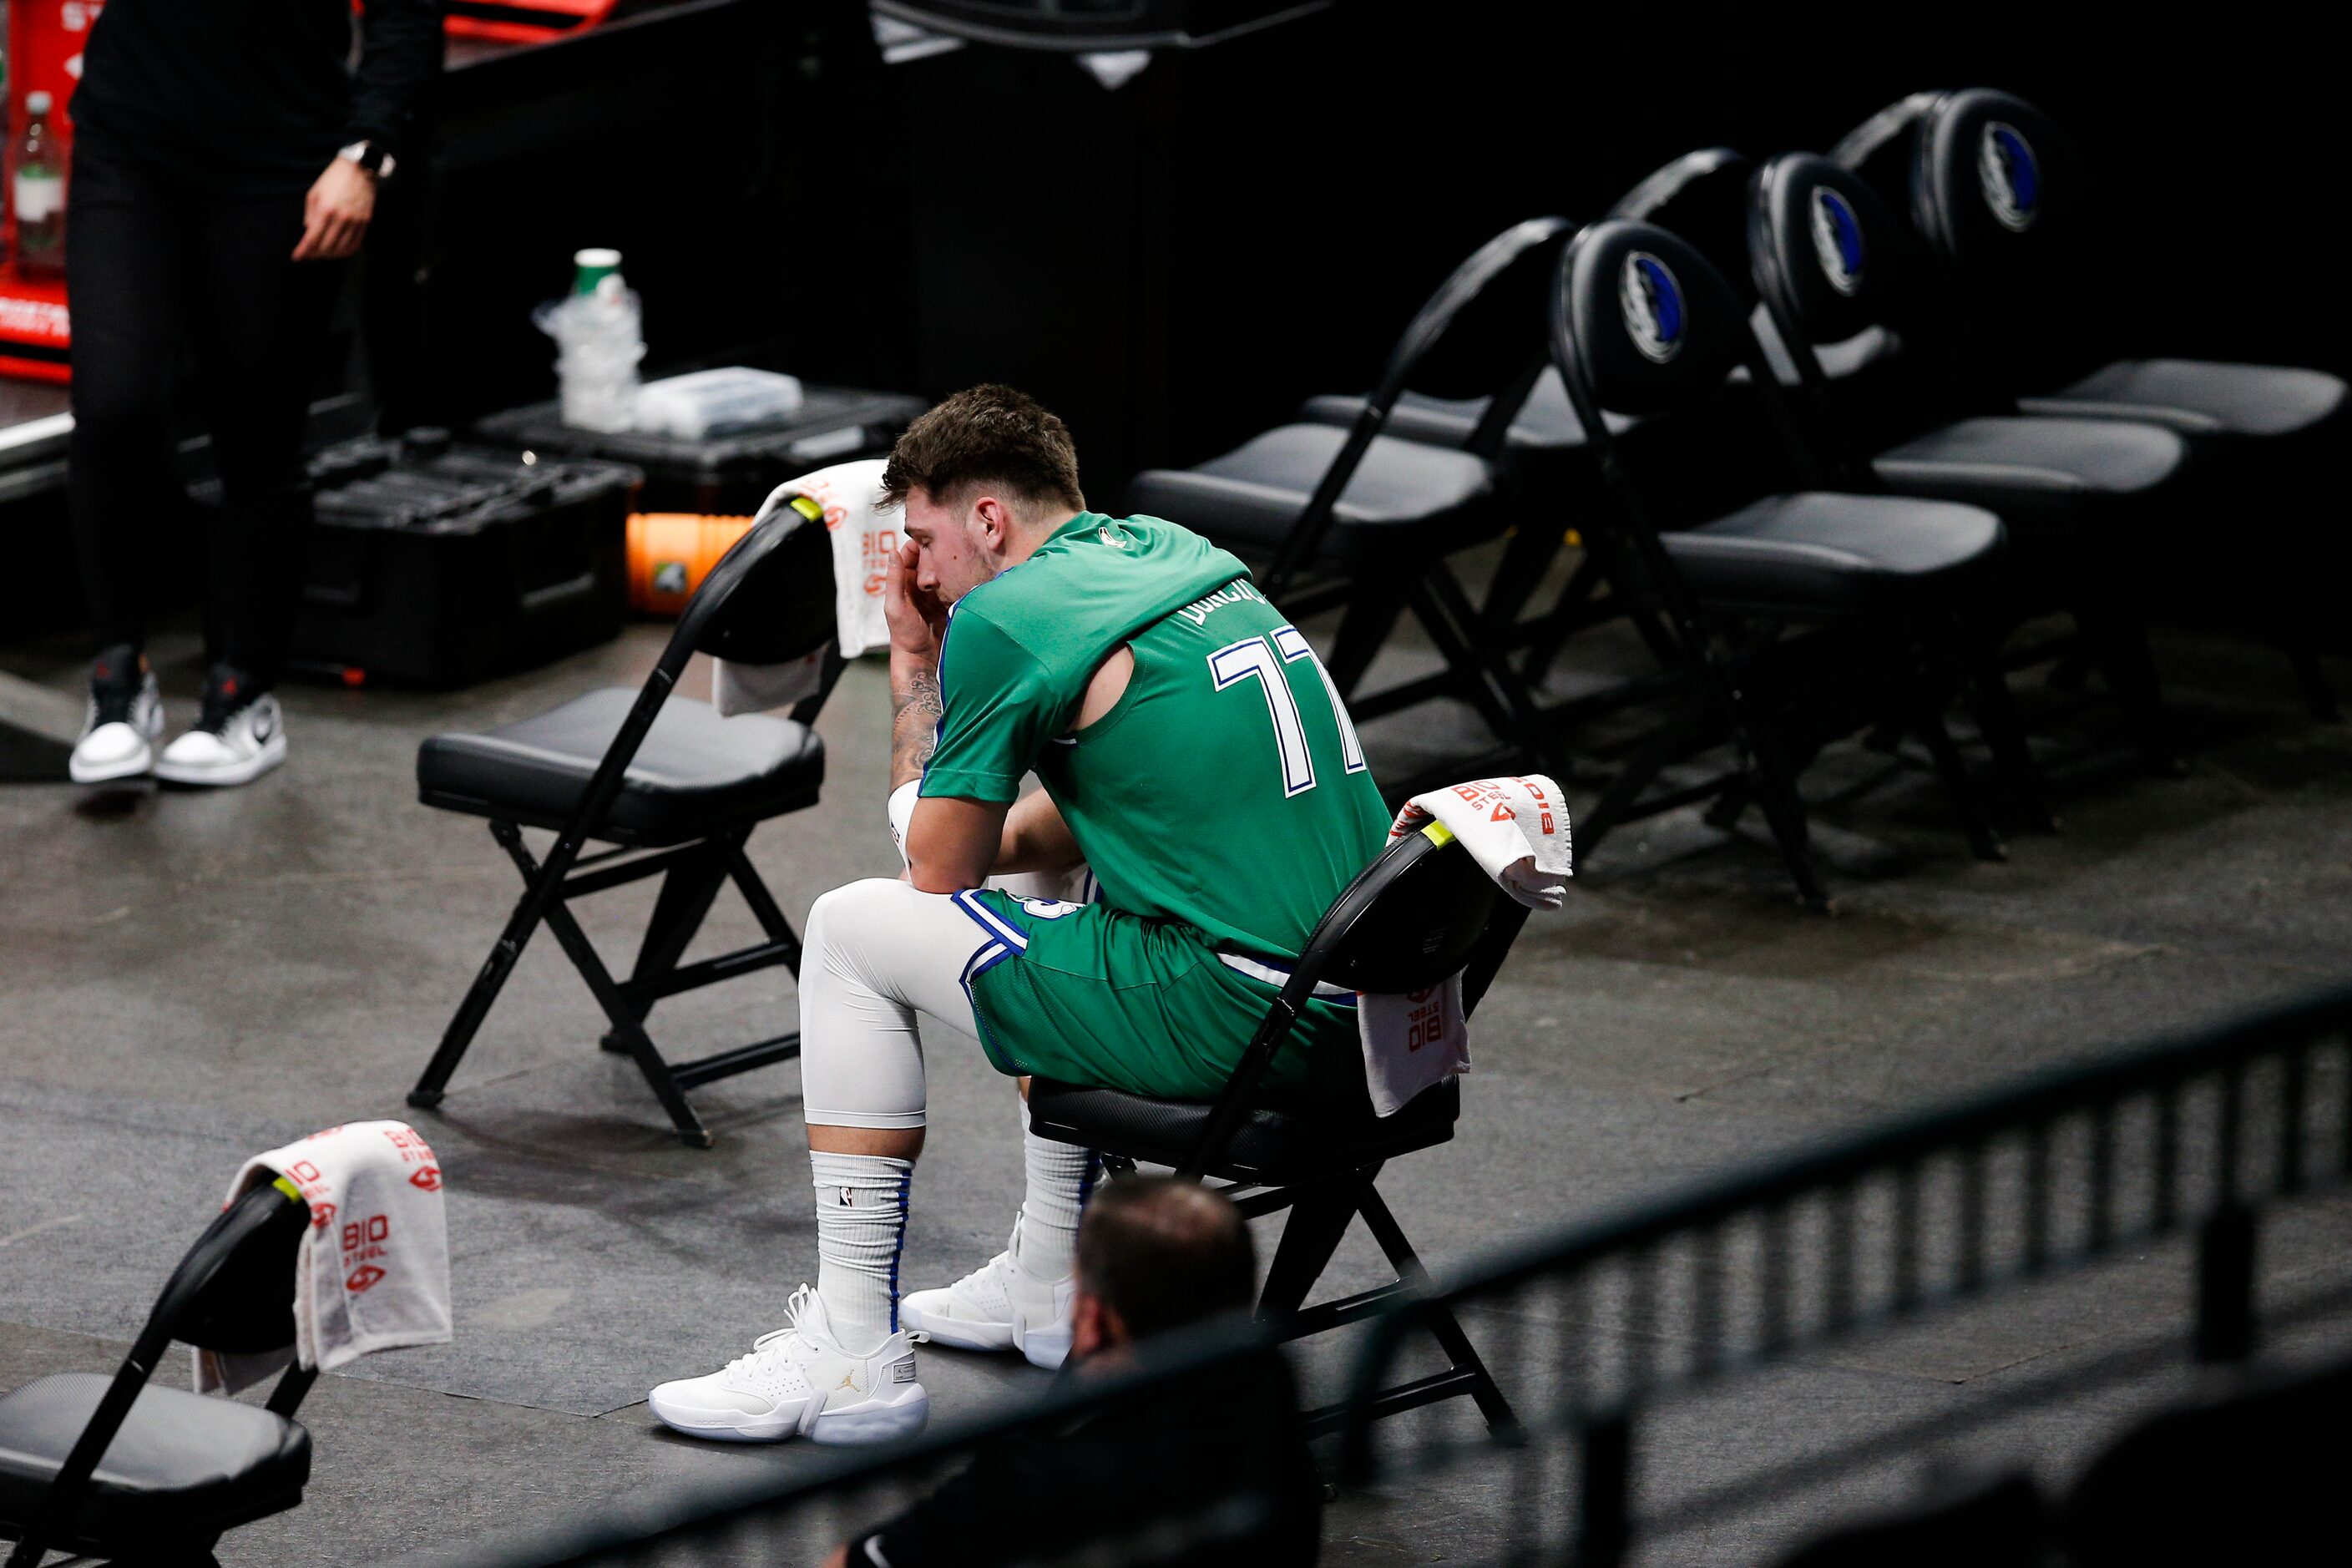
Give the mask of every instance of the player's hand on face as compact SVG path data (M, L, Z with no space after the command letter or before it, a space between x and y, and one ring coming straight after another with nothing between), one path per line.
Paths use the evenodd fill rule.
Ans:
M936 661L947 612L935 596L918 583L919 548L911 542L902 542L886 584L885 609L893 651Z

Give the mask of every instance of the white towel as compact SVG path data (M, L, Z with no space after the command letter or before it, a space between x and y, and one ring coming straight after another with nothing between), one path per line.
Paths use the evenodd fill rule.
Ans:
M836 644L844 658L855 658L870 648L887 645L888 636L883 596L888 570L898 548L900 521L898 510L882 511L880 479L887 459L871 458L832 466L779 486L762 505L754 522L765 521L792 495L803 495L822 507L824 525L830 531L836 591ZM823 650L786 665L756 666L714 659L713 701L722 717L788 707L814 692L822 676Z
M374 1352L450 1342L452 1328L447 1245L439 1163L421 1134L397 1120L346 1123L247 1160L229 1186L228 1203L252 1186L283 1176L299 1191L311 1211L311 1222L298 1248L292 1288L296 1334L291 1351L261 1356L196 1354L195 1384L198 1392L235 1392L281 1371L291 1359L306 1369L329 1371Z
M1434 818L1454 835L1490 877L1520 903L1531 909L1558 910L1564 900L1566 879L1573 874L1570 826L1561 790L1549 776L1538 774L1479 779L1417 795L1407 802L1389 833L1391 844Z
M1557 783L1540 774L1477 780L1412 797L1401 811L1388 837L1391 844L1436 820L1448 830L1507 893L1528 908L1557 910L1564 900L1566 878L1571 874L1569 819ZM1391 1116L1427 1089L1470 1068L1462 976L1458 972L1431 989L1406 994L1359 994L1357 1013L1370 1097L1377 1116Z

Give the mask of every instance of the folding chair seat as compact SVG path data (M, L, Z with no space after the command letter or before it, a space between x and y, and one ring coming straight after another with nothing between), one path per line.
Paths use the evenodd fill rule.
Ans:
M1708 609L1760 613L1863 613L1927 615L1959 607L1996 587L2003 540L2001 521L1979 507L1906 498L1810 491L1764 496L1728 515L1691 529L1662 533L1659 540L1692 594Z
M1259 586L1297 619L1343 608L1326 668L1359 722L1448 695L1468 700L1514 755L1535 755L1558 773L1562 763L1502 634L1517 605L1475 608L1447 563L1448 556L1499 536L1517 520L1497 480L1508 425L1540 376L1539 301L1550 258L1570 226L1563 219L1541 217L1514 226L1464 261L1417 313L1391 353L1378 387L1358 404L1346 427L1312 421L1285 425L1192 468L1148 470L1129 481L1129 510L1168 518L1205 533L1260 563ZM1401 615L1411 609L1445 661L1444 671L1360 697L1356 689ZM1388 430L1409 384L1437 402L1486 409L1458 447L1400 439ZM1539 576L1567 522L1551 517L1522 528L1499 580L1513 584ZM1436 405L1423 403L1418 419L1424 429Z
M1506 428L1498 452L1499 466L1507 469L1523 464L1547 465L1582 458L1588 443L1555 368L1545 366ZM1444 398L1407 390L1398 396L1383 433L1401 440L1454 448L1467 447L1493 405L1489 397ZM1366 395L1328 394L1313 396L1299 409L1301 420L1349 428L1360 417L1369 401Z
M1380 436L1370 443L1334 506L1314 565L1349 571L1377 571L1399 559L1398 552L1450 552L1496 535L1507 520L1493 503L1495 482L1492 466L1473 455ZM1130 482L1130 510L1171 520L1266 558L1281 548L1348 440L1349 431L1331 426L1298 423L1267 431L1232 451L1185 470L1149 470Z
M1386 992L1420 990L1462 973L1465 1007L1475 1009L1523 924L1527 910L1503 894L1445 828L1433 824L1392 844L1350 883L1315 928L1285 983L1267 988L1268 1012L1214 1105L1163 1101L1111 1089L1033 1079L1028 1096L1030 1128L1040 1135L1097 1151L1116 1177L1140 1163L1167 1165L1187 1178L1215 1178L1246 1217L1289 1211L1261 1293L1259 1311L1280 1321L1284 1339L1303 1338L1364 1318L1401 1294L1426 1287L1427 1272L1374 1185L1385 1162L1450 1141L1461 1112L1458 1079L1440 1082L1385 1120L1373 1115L1369 1101L1318 1112L1266 1110L1254 1103L1257 1088L1318 983ZM1385 1415L1468 1394L1497 1433L1517 1430L1512 1412L1454 1317L1442 1310L1429 1320L1447 1369L1379 1394L1375 1406ZM1360 1215L1390 1262L1394 1278L1366 1291L1309 1307L1306 1301L1348 1229ZM1338 1426L1337 1405L1309 1418L1316 1431Z
M708 704L674 698L657 714L602 820L601 837L638 846L669 845L801 808L816 801L824 769L824 747L812 728L793 720L750 714L722 719ZM416 772L427 805L557 830L577 813L586 791L638 698L634 689L610 688L593 691L549 711L478 734L447 734L428 738L420 750Z
M2169 428L2189 440L2275 440L2309 435L2342 414L2347 403L2347 383L2332 374L2305 368L2174 359L2116 360L2053 392L2020 396L2019 406L2029 413L2135 420Z
M1804 490L1770 492L1695 526L1662 531L1650 519L1645 491L1598 411L1634 415L1649 431L1710 400L1742 366L1751 408L1779 429L1801 480L1814 466L1734 290L1692 246L1657 226L1607 219L1581 233L1562 254L1552 307L1553 344L1567 389L1612 479L1613 593L1656 607L1673 634L1662 650L1682 676L1679 710L1643 741L1580 825L1587 858L1613 826L1675 806L1713 800L1709 820L1724 826L1751 800L1762 806L1800 894L1815 908L1828 904L1811 860L1796 775L1811 754L1837 735L1886 718L1918 734L1978 854L1997 858L2001 847L1940 715L1961 669L1973 680L1979 721L2011 786L2032 799L2039 793L1996 669L1963 625L2000 585L2005 529L1981 508L1915 498ZM1733 771L1698 784L1651 793L1664 767L1728 740L1742 754ZM1809 626L1841 650L1810 663L1790 657L1781 631Z
M815 803L824 773L824 747L811 726L838 672L831 548L815 503L795 496L747 533L706 576L642 689L604 689L485 733L435 735L420 746L416 773L423 804L488 818L491 834L522 875L524 891L407 1102L421 1109L436 1106L528 941L544 921L584 979L611 1026L601 1044L633 1058L685 1142L708 1148L712 1138L685 1096L689 1088L798 1055L797 1030L678 1064L663 1058L644 1026L660 999L780 963L797 974L802 945L743 849L757 824ZM824 650L814 690L784 719L750 713L723 719L709 706L672 694L680 672L697 651L758 665L809 658ZM569 901L655 875L664 879L630 975L615 980L568 908ZM761 942L688 964L681 962L723 884L732 881L763 931ZM525 826L557 834L543 864L524 846ZM585 856L591 839L613 847Z
M151 1384L149 1377L173 1340L220 1352L258 1355L292 1345L295 1250L311 1218L307 1204L283 1182L252 1187L219 1214L178 1264L121 1368L111 1376L69 1373L45 1377L0 1397L0 1538L17 1542L6 1568L34 1568L52 1548L123 1561L212 1563L211 1546L228 1530L290 1509L300 1503L311 1464L310 1435L292 1418L317 1373L296 1367L282 1374L264 1407Z

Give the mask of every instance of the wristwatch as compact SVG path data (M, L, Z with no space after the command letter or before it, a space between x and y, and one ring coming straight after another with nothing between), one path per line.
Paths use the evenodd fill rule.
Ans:
M341 149L338 156L355 164L364 171L381 179L390 177L395 170L395 160L390 152L380 143L370 139L362 139Z

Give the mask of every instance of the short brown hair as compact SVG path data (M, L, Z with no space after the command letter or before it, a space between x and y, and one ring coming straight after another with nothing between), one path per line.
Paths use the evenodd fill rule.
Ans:
M1255 1264L1251 1238L1237 1209L1223 1196L1196 1184L1155 1176L1129 1176L1101 1187L1087 1205L1076 1239L1076 1271L1081 1287L1113 1308L1138 1339L1251 1306L1255 1295Z
M1063 421L1023 393L1003 384L987 384L959 392L919 416L897 440L883 474L882 486L888 505L898 505L916 487L942 502L979 484L998 486L1026 505L1059 503L1079 510L1085 507L1074 444Z

